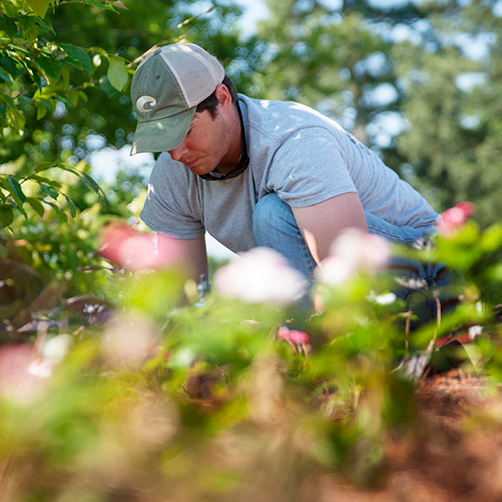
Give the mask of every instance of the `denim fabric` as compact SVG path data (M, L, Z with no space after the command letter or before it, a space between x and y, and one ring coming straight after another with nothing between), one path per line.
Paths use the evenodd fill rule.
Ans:
M279 252L289 261L290 265L300 271L306 279L311 279L316 263L309 250L298 227L290 206L281 200L274 192L261 198L256 205L253 214L253 235L257 246L269 247ZM396 295L406 302L407 309L412 309L422 322L436 317L437 303L431 292L442 286L450 285L454 279L454 272L446 268L443 264L421 263L401 257L394 257L388 268L400 281L393 290ZM393 242L409 245L415 244L422 236L422 232L411 227L399 227L385 221L369 213L365 213L368 227L370 233L380 235Z

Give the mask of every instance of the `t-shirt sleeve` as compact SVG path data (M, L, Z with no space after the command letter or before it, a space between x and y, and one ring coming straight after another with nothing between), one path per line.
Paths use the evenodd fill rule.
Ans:
M305 207L319 203L338 195L350 192L357 192L346 164L341 154L339 145L335 137L328 131L321 127L310 127L296 131L279 146L269 167L267 190L275 193L291 207Z
M201 237L206 232L198 210L198 205L190 199L196 199L196 186L191 186L186 176L181 174L174 169L171 171L160 158L154 168L149 182L146 200L140 217L152 231L170 234L181 239L189 239Z

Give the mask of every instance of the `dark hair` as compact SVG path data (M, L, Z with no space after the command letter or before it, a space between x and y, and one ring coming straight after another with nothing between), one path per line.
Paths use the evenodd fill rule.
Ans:
M216 90L207 98L197 105L196 112L200 113L201 112L208 110L210 114L213 119L217 116L217 106L219 105L219 101L216 95ZM237 92L234 85L228 76L225 76L222 82L222 84L226 86L229 92L232 99L232 103L236 102L238 97Z

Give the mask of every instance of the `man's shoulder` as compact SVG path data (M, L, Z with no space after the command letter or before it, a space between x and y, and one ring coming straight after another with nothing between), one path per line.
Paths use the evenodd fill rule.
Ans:
M310 128L319 128L325 131L329 134L345 134L345 132L338 123L315 110L305 105L295 102L287 101L256 99L243 95L239 95L239 100L244 106L247 122L252 132L267 136L271 139L275 138L281 142L288 136L301 129Z

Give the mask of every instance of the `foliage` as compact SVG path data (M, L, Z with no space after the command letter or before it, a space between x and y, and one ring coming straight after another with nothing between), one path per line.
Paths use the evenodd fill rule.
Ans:
M410 125L399 142L399 151L408 157L407 162L413 167L412 175L422 188L428 190L438 207L446 208L461 200L473 200L477 207L477 220L485 226L495 221L501 209L498 194L501 188L498 175L500 158L498 148L500 131L498 112L499 107L500 42L501 18L496 13L496 2L473 1L466 4L459 2L446 2L429 17L427 30L422 36L419 44L406 43L396 47L394 52L397 62L397 70L408 96L402 108Z
M502 272L494 257L502 242L502 227L498 224L482 232L473 222L436 238L434 248L398 250L415 260L447 262L465 277L455 293L461 301L457 308L411 332L403 329L402 303L386 293L394 280L392 276L374 274L367 266L351 277L333 284L319 283L316 288L324 307L306 320L304 326L310 337L275 336L281 324L289 327L293 311L270 303L248 303L213 291L201 306L194 287L177 264L161 270L108 275L109 314L104 325L84 326L76 315L50 329L40 322L22 335L24 345L5 345L0 351L0 458L3 500L108 499L119 494L136 494L139 500L161 498L199 500L250 498L273 494L275 500L303 500L306 496L300 488L314 472L336 472L351 482L367 486L383 482L380 468L385 462L384 441L393 430L404 430L416 435L413 405L414 383L399 366L422 353L432 355L431 341L443 340L479 324L484 332L470 347L471 365L465 361L464 371L487 376L495 383L500 382L500 338L496 307L502 301ZM60 320L64 310L54 309L49 317ZM100 301L87 296L85 309ZM179 303L188 294L190 306ZM440 291L430 291L433 302ZM36 335L35 347L28 341ZM259 287L248 282L243 287Z
M462 368L496 386L501 382L500 306L502 302L502 271L498 258L502 241L502 227L496 223L483 230L473 222L436 238L434 248L395 251L416 261L446 263L463 278L457 286L418 290L440 316L412 330L419 305L406 305L390 293L396 278L364 268L350 277L332 275L333 282L317 280L316 314L267 302L249 303L221 292L258 293L260 284L246 283L237 266L224 280L233 281L232 288L216 289L203 300L178 261L161 270L127 271L132 255L144 259L152 236L140 234L140 248L131 229L127 259L113 264L104 259L98 230L118 216L137 228L144 187L139 173L121 172L114 183L97 188L89 174L88 158L97 145L125 146L134 125L126 83L140 54L155 44L184 38L198 42L222 59L239 88L248 94L299 99L359 126L377 125L378 112L405 110L412 129L383 152L418 185L425 186L426 175L445 188L436 204L467 194L485 198L496 185L497 145L496 42L489 61L471 61L438 35L461 29L475 31L475 22L496 33L499 18L490 19L491 3L421 2L385 11L365 2L348 1L336 9L327 2L269 2L273 15L260 32L266 42L253 38L241 42L235 25L240 9L221 1L208 11L191 2L139 2L7 0L0 5L2 105L0 154L3 204L0 220L7 227L0 263L0 482L1 500L231 500L240 499L309 500L321 498L304 494L312 476L328 472L369 488L385 482L386 440L399 431L420 441L414 406L414 381L433 369L442 343L461 337L470 341ZM391 44L382 33L402 23L416 30L430 17L419 43ZM482 69L490 77L468 94L454 85L457 75ZM384 105L368 100L378 85L394 85L398 98ZM477 114L482 127L468 129L461 124L466 114ZM483 182L470 173L472 155L483 165ZM493 200L482 207L480 221L488 222ZM249 280L272 275L271 268L246 275ZM368 137L374 147L380 146L369 126ZM444 297L460 305L448 311Z
M120 149L129 141L136 124L128 94L130 78L143 53L156 44L163 44L185 39L202 43L226 64L235 59L242 63L229 70L237 84L244 85L249 81L250 69L257 64L261 50L257 40L251 40L239 47L237 30L234 26L240 11L237 7L215 2L212 8L201 8L196 0L182 3L157 0L150 3L146 10L139 1L111 2L107 0L86 0L79 3L42 0L6 0L0 7L0 136L1 140L0 155L0 222L3 228L10 226L15 216L34 210L41 215L47 206L63 210L66 203L75 212L71 197L59 190L57 169L51 177L40 178L39 172L54 167L81 173L82 179L95 191L100 192L85 166L93 152L109 143ZM23 184L29 181L39 185L25 197Z

